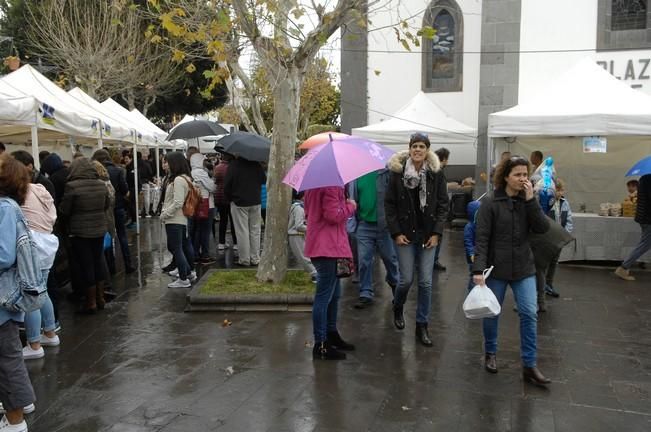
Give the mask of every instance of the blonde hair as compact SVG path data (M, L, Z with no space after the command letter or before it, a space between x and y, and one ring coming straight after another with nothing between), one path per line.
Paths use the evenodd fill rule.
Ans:
M108 172L104 166L99 162L93 159L92 163L94 167L100 178L100 179L104 180L108 180L109 178Z

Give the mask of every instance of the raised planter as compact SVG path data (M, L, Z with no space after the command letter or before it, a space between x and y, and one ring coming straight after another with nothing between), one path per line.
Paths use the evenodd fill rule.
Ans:
M188 294L186 298L186 312L205 311L252 311L311 312L313 301L313 294L288 294L284 293L274 294L226 294L206 295L201 292L203 287L212 274L216 272L233 271L241 271L237 269L213 269L204 274L200 280L192 289Z

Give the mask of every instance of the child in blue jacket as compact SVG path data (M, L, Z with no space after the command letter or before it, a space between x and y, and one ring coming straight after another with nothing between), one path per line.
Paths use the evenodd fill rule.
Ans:
M469 292L474 286L473 282L472 267L474 261L474 257L476 221L476 214L480 206L480 201L471 201L467 206L468 223L464 226L464 245L466 258L469 268L470 277L467 288Z

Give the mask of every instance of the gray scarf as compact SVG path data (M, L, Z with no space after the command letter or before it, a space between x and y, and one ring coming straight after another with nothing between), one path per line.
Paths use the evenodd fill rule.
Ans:
M421 210L424 210L426 206L426 198L427 194L426 187L426 178L428 166L426 161L423 162L421 169L417 172L411 158L407 158L403 176L403 181L405 188L412 189L419 187L419 201Z

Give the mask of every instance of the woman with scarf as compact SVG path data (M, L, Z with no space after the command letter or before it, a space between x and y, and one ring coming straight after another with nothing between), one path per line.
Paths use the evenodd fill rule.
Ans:
M393 308L394 316L394 325L401 331L405 326L403 309L414 275L414 268L418 267L418 296L416 316L416 336L419 342L425 346L433 346L428 331L428 324L431 306L433 268L435 256L435 249L440 239L447 213L448 205L447 188L438 157L431 151L429 138L425 134L416 133L411 136L409 143L409 150L395 154L389 161L388 165L391 175L385 199L385 209L388 228L396 244L400 273L399 284L394 294Z

